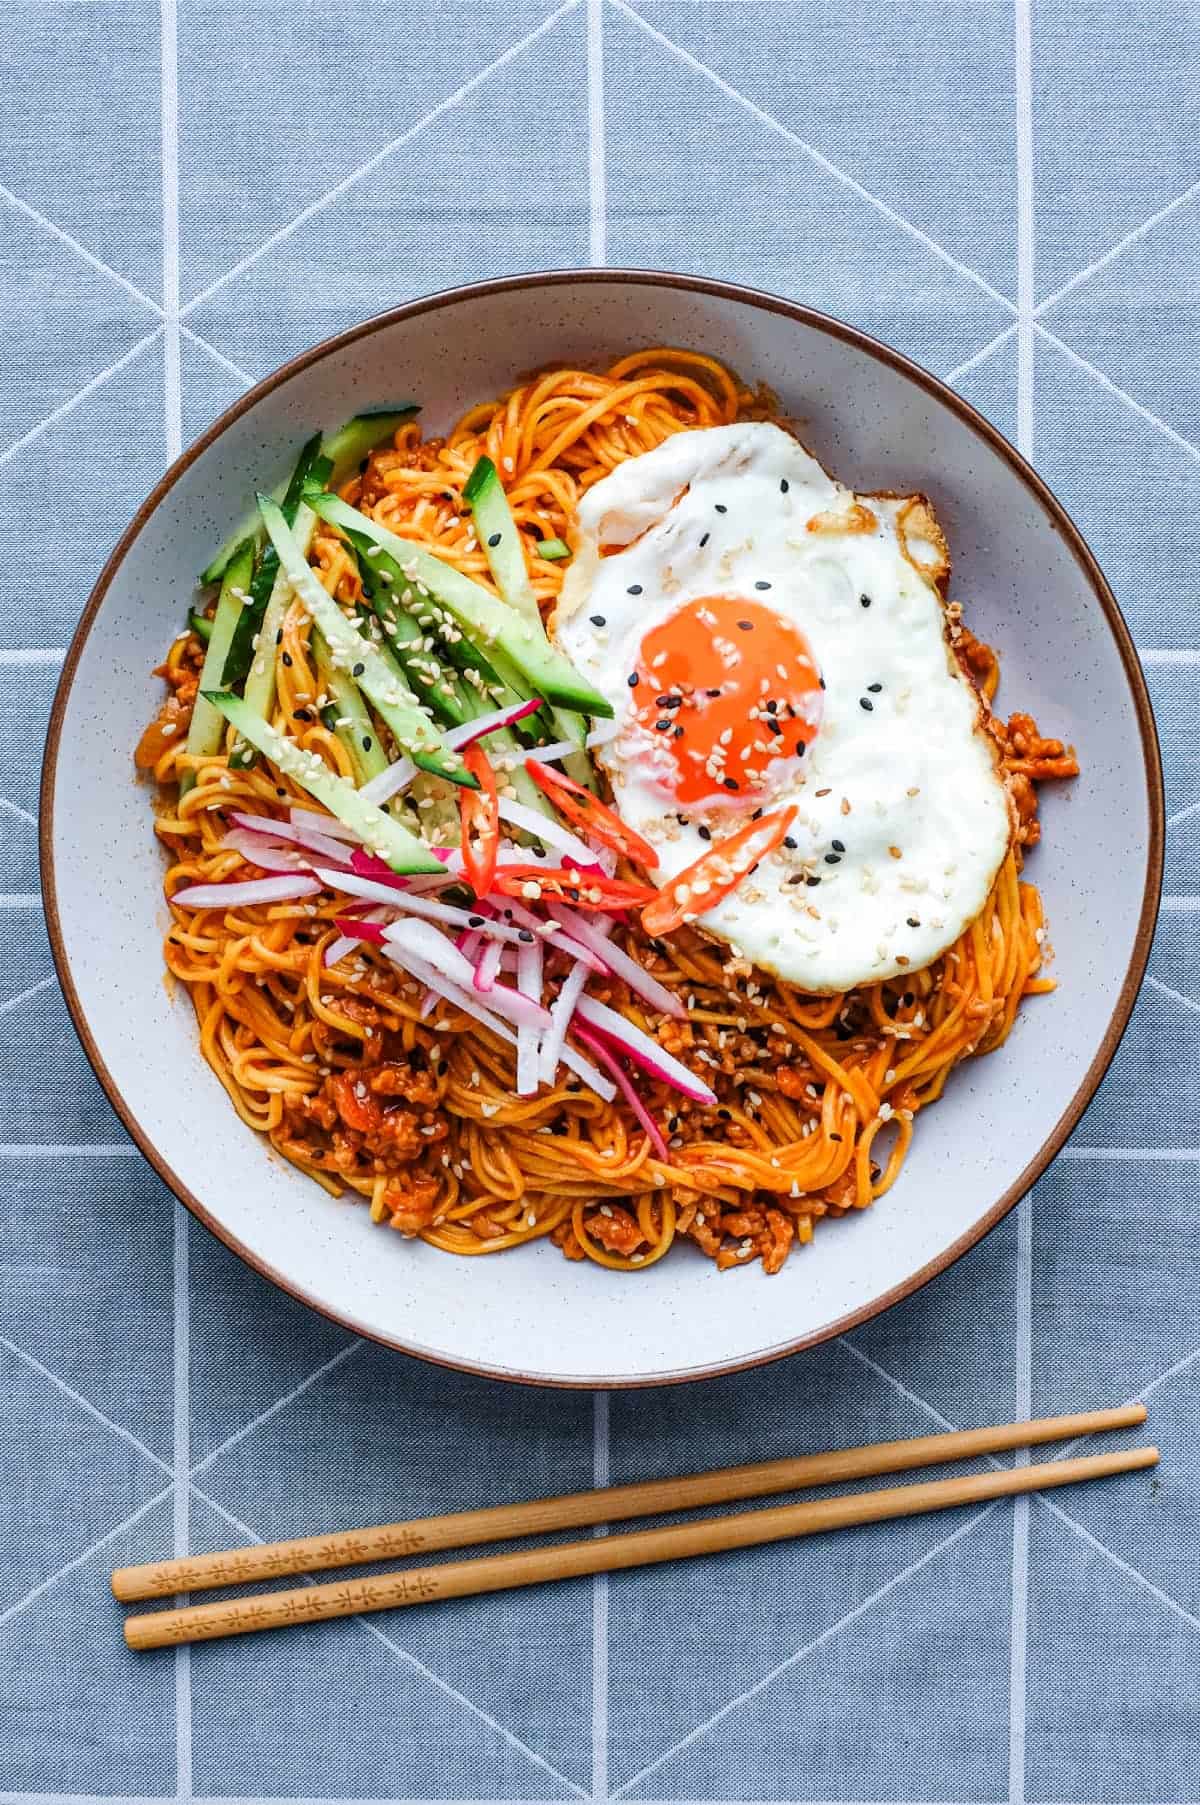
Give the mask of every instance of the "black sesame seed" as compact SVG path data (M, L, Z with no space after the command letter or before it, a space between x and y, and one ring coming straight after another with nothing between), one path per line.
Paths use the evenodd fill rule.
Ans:
M868 712L873 711L874 703L867 697L865 696L860 698L860 705L862 709Z
M282 655L282 662L285 667L291 667L293 663L293 659L289 653L285 652Z
M755 582L755 590L764 591L769 590L772 586L769 581L759 580Z
M834 851L841 853L845 851L845 844L836 838L831 840L831 845Z
M699 837L706 842L711 841L711 832L705 825L699 825L698 830Z
M280 645L282 643L283 635L283 631L281 627L276 634L275 642L276 646Z
M673 728L672 737L676 739L683 736L685 732L684 726L678 725Z
M627 593L632 596L637 596L643 593L643 586L639 584L634 584L628 588Z
M753 622L746 620L740 620L736 623L739 629L747 632L753 630Z
M359 678L364 674L365 666L362 662L358 662L352 668L352 674L355 678Z
M883 686L881 683L876 682L868 685L868 691L873 694L881 693Z
M727 1121L732 1119L732 1113L728 1108L720 1107L717 1112L719 1119Z
M756 820L760 819L764 811L760 806L759 808L755 810L751 816L751 820Z
M299 708L293 711L293 719L304 722L309 722L313 719L311 711L305 708Z
M784 837L783 844L786 849L791 850L796 850L798 842L793 836L788 835Z
M783 726L776 718L768 716L764 723L768 730L775 735L782 735L783 731Z
M823 676L819 675L818 682L819 680L819 686L822 691L826 690L826 682Z
M362 746L365 751L371 751L373 744L373 738L369 735L363 735L362 740Z
M789 484L787 479L781 479L780 484L780 492L786 494L789 490Z
M806 742L800 739L796 744L794 756L801 757L806 753Z
M764 705L767 712L772 715L776 713L778 709L778 702L773 699L768 699Z
M637 687L640 680L638 673L634 672L629 674L627 681L628 686L632 689Z
M531 930L521 929L518 934L518 937L521 942L527 944L534 944L535 937Z
M919 918L909 917L907 920L907 925L911 928L917 928L921 925Z
M276 794L281 798L285 798L287 793L283 787L276 786Z
M468 917L468 925L472 928L478 928L484 926L484 917L476 915L472 915Z
M821 879L819 875L811 875L805 878L806 887L815 887L819 886Z
M864 593L860 595L860 604L862 608L866 609L871 606L871 598Z
M603 628L606 623L605 616L598 614L593 614L590 618L592 624L599 628Z
M840 855L832 852L825 855L825 862L830 865L836 865L840 863Z
M699 543L700 548L703 549L709 541L710 535L707 531L702 537Z
M719 688L708 688L705 693L710 698L719 698L723 692Z
M362 592L365 599L373 600L375 592L373 587L363 582L362 587Z
M672 724L669 718L662 718L655 722L655 731L664 732L670 729Z
M723 504L715 504L715 511L720 514L724 514L727 513L727 507Z
M841 1143L843 1139L842 1135L836 1132L830 1131L828 1138L834 1142Z
M502 535L498 532L489 536L487 543L490 548L494 548L500 544Z
M723 780L723 787L731 791L737 791L739 787L737 781L728 777Z

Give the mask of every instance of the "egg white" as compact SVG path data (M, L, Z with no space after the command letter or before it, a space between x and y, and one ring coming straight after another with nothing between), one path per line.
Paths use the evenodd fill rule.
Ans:
M690 810L672 799L659 745L635 718L628 681L644 634L687 601L713 595L756 596L755 582L770 581L769 604L806 634L825 684L821 727L802 760L774 760L768 808L797 805L793 849L780 847L729 897L697 917L697 925L745 958L810 993L832 993L927 966L952 944L982 909L1011 840L1013 809L980 701L950 646L941 596L916 563L931 560L931 546L906 542L897 526L899 504L855 495L834 481L790 435L771 423L745 423L677 434L650 453L627 461L588 491L578 506L574 560L551 628L559 646L615 707L614 733L596 752L612 783L617 810L660 854L657 882L664 883L708 850L701 825L717 840L743 824L746 804L733 798ZM872 511L870 531L837 530L856 502Z

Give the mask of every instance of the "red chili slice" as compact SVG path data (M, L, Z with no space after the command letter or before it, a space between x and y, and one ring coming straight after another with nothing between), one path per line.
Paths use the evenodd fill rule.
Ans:
M659 857L655 849L621 819L617 813L582 785L533 758L527 758L525 764L530 775L564 817L592 839L637 863L651 869L658 865Z
M660 889L652 902L643 910L641 918L644 929L651 936L665 935L681 925L687 915L700 915L730 894L765 856L783 841L797 812L795 805L753 821L730 837L714 846Z
M500 832L497 781L482 745L475 743L461 749L462 762L479 783L479 790L461 789L460 795L461 845L465 875L477 897L482 898L492 889L495 875Z

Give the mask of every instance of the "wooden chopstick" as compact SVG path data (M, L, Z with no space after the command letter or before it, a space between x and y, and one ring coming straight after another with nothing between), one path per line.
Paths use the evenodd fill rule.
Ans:
M120 1602L135 1602L201 1590L446 1550L754 1498L903 1471L1134 1426L1146 1421L1145 1406L1137 1403L1115 1408L887 1442L717 1470L703 1474L647 1481L536 1501L490 1507L365 1529L333 1532L235 1550L118 1569L111 1576L112 1591Z
M125 1620L125 1640L132 1649L144 1650L451 1598L474 1595L768 1543L861 1524L994 1500L1001 1497L1125 1473L1156 1465L1159 1451L1146 1447L834 1497L606 1537L280 1591L231 1602L224 1601L131 1616Z

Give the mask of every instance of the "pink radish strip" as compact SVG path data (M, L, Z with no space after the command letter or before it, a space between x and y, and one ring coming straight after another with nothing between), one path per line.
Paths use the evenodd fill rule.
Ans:
M417 768L413 761L406 756L401 756L398 760L361 787L360 794L364 799L380 807L413 782L417 774Z
M534 836L545 845L554 847L574 862L586 867L595 865L597 855L587 844L560 824L549 819L535 809L501 796L498 805L498 812L501 819Z
M316 874L328 888L372 902L385 904L400 912L459 928L477 929L488 938L494 938L518 945L522 943L522 933L528 931L515 928L480 913L441 902L431 897L420 896L354 875L316 867Z
M474 720L452 729L443 734L444 743L457 751L470 745L479 739L501 728L513 725L544 706L541 698L532 698L481 716Z
M576 1013L608 1042L618 1047L652 1076L677 1089L693 1100L713 1106L718 1101L714 1093L684 1065L663 1049L652 1039L616 1011L586 995L580 995Z
M294 805L289 810L289 821L293 826L323 833L331 838L356 844L360 842L361 837L356 831L335 817L310 809Z
M563 1055L567 1031L575 1011L576 1005L588 977L587 967L580 963L572 967L563 982L551 1008L551 1024L543 1038L540 1064L541 1074L546 1083L552 1083Z
M470 985L474 976L474 968L448 937L429 922L417 918L391 923L386 936L389 943L400 949L401 953L412 953L426 961L459 985Z
M493 987L500 968L503 952L503 944L498 940L489 941L476 965L473 982L474 988L481 992L489 992Z
M246 832L262 835L282 842L296 844L317 852L323 857L341 863L347 859L347 849L337 839L308 827L231 810L229 819Z
M318 892L321 886L314 877L285 876L221 883L188 885L174 892L169 901L194 909L219 908L235 904L246 906L298 899Z
M579 745L570 741L563 740L539 747L527 751L526 758L534 758L542 762L557 761L583 749Z
M364 919L354 919L346 917L336 917L334 922L341 934L355 941L364 941L380 947L384 945L383 927L375 922Z
M505 898L502 911L504 916L535 933L544 941L554 946L597 973L606 974L609 968L590 946L564 932L553 923L540 918L514 899Z
M628 986L656 1009L678 1019L686 1018L686 1010L676 995L648 972L633 958L601 933L580 913L551 901L549 911L579 942L606 961L612 973L624 979Z
M383 953L395 964L403 969L437 995L486 1027L500 1038L515 1045L517 1037L515 1030L472 997L458 985L445 977L418 957L386 945Z
M646 1108L629 1077L601 1039L575 1024L575 1033L580 1040L612 1075L631 1109L645 1130L653 1150L661 1161L669 1164L670 1154L660 1129Z
M540 1055L540 1042L538 1030L531 1026L518 1024L517 1092L522 1096L534 1096L538 1090ZM540 1001L542 990L543 966L543 952L541 940L519 946L517 957L517 986L521 995L532 1001Z
M311 873L311 861L295 847L273 844L265 836L242 829L233 829L227 833L221 843L222 847L237 851L244 859L266 871L280 873L307 874Z

